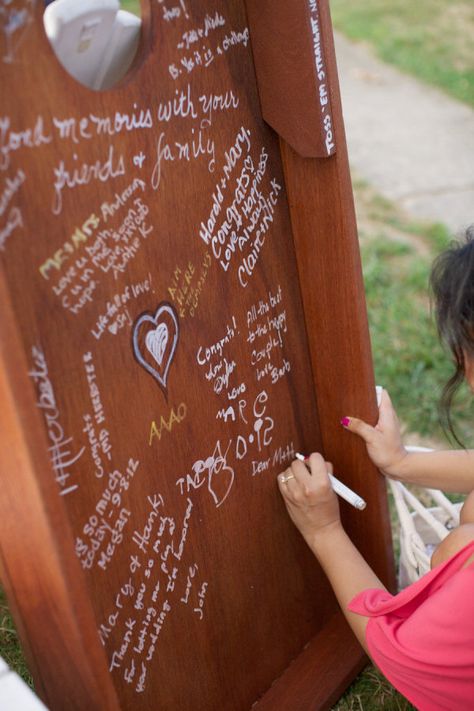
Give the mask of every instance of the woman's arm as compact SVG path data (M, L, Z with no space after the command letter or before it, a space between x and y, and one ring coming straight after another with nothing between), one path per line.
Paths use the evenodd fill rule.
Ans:
M362 647L368 653L365 635L367 625L369 618L352 612L348 610L348 605L353 598L362 591L369 589L386 589L385 587L354 545L340 524L336 529L321 536L316 536L309 544L329 580L343 613Z
M393 478L421 486L441 489L447 492L468 493L474 489L474 450L448 450L444 451L422 452L409 452L400 464L397 474Z
M345 532L340 521L338 500L330 484L327 474L333 468L318 454L313 454L310 458L311 475L302 462L295 461L287 471L278 478L280 489L290 516L318 560L329 580L343 612L348 622L363 648L367 651L365 632L369 618L351 612L346 608L353 597L364 590L370 588L386 589L358 551Z
M450 492L468 493L474 489L474 450L460 450L425 452L407 452L402 443L399 422L388 394L384 389L379 410L379 420L374 428L363 421L352 417L343 418L342 423L346 429L360 436L365 441L370 458L383 474L398 480L426 487L439 488Z

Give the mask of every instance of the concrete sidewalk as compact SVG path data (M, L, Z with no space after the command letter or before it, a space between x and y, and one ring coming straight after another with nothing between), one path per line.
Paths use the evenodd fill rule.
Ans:
M398 204L414 217L442 222L455 232L474 222L474 112L471 108L377 60L366 46L353 43L336 33L336 50L350 163L356 174L369 182L384 196Z

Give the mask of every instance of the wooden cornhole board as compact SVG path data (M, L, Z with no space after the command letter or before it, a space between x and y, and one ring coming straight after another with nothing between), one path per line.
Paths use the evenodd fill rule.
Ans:
M43 3L13 1L2 5L0 44L2 100L0 169L1 209L1 452L0 541L3 579L40 695L52 709L228 710L329 708L365 661L341 614L324 576L286 514L275 479L298 452L322 451L345 481L369 502L364 513L340 503L349 533L386 583L394 583L384 486L359 441L340 427L340 416L353 412L374 422L376 405L363 289L330 20L327 1L160 0L143 3L143 35L138 60L121 86L98 94L76 83L57 62L42 30Z

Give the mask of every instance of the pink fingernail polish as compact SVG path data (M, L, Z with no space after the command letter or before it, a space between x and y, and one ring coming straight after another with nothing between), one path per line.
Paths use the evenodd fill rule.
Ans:
M349 426L350 422L350 418L346 417L343 417L340 422L342 426L347 427Z

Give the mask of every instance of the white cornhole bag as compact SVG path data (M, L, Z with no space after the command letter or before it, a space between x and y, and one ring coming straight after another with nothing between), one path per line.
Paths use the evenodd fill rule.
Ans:
M133 60L139 43L141 20L133 14L120 10L119 0L56 0L45 8L44 17L44 27L58 60L77 81L95 90L109 89L125 75Z
M96 78L96 85L92 88L101 89L107 89L113 86L123 78L130 67L135 57L139 43L141 27L141 20L134 14L119 9L115 18L109 43Z
M17 674L10 670L4 660L0 656L0 711L48 711L47 708L35 694Z

